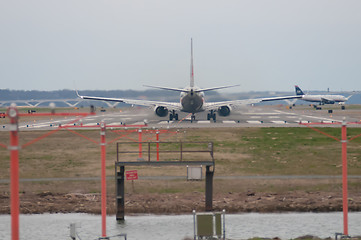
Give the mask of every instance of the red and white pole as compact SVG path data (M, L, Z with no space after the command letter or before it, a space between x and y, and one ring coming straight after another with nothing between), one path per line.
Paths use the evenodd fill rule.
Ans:
M19 240L19 205L20 207L19 198L19 153L18 155L19 148L18 125L18 112L16 107L12 106L7 109L7 114L10 118L10 146L9 146L11 161L10 167L11 189L11 226L12 240Z
M102 237L106 238L106 207L107 201L106 196L107 198L106 179L106 145L105 132L106 128L104 122L101 122L101 144L100 142L101 148L101 204L102 224Z
M342 169L343 189L343 217L344 231L344 235L348 235L348 180L347 171L348 173L347 166L347 141L348 143L347 136L347 126L345 120L342 124L342 134L341 132L342 138L341 137L342 147Z
M156 132L156 143L157 141L156 145L157 159L158 162L159 160L159 133L160 133L158 129Z

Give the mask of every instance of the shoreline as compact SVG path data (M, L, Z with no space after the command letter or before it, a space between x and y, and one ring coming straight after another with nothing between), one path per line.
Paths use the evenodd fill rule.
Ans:
M225 209L227 213L271 213L294 212L337 212L342 211L342 194L333 192L318 192L296 191L281 193L262 193L248 191L239 193L217 194L213 194L213 211L220 211ZM97 193L53 193L49 191L38 193L20 193L20 214L61 213L78 213L101 214L101 195ZM156 193L152 194L148 193L129 193L125 194L125 215L140 214L163 214L167 215L176 214L190 214L194 209L198 212L204 212L205 204L204 193L192 192L194 193L172 193L162 194ZM353 193L349 198L349 212L357 212L361 211L361 193ZM0 193L0 214L10 214L10 196L6 193ZM112 215L116 213L115 196L111 194L107 194L107 214Z

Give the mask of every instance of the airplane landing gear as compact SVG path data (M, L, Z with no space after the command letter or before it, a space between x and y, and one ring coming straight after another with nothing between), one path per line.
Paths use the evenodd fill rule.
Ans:
M209 120L213 119L214 122L216 122L216 113L212 110L211 109L210 113L207 114L207 120Z
M191 124L194 120L195 122L195 117L194 113L192 113L191 118Z
M175 121L178 121L178 114L174 111L176 110L172 110L172 111L169 115L169 119L171 122L174 118Z

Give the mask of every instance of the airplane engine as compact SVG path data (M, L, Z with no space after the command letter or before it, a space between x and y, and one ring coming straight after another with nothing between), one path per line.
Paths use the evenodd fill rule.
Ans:
M160 117L164 117L168 115L168 109L165 107L161 106L157 106L155 109L155 111L156 115Z
M219 115L222 116L229 116L231 111L231 108L228 106L221 106L223 107L219 107L218 112Z

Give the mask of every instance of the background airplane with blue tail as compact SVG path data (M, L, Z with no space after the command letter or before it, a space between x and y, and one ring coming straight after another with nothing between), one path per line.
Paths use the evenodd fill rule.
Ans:
M148 87L179 92L180 94L180 102L171 102L157 101L143 100L119 98L111 98L88 96L82 96L77 93L78 97L83 99L94 100L121 102L133 105L152 107L156 115L160 117L165 117L169 114L169 121L178 120L178 112L185 112L191 114L191 121L195 121L195 114L201 112L208 111L207 120L211 120L216 121L216 112L220 116L229 116L233 108L238 106L263 102L279 100L294 99L301 98L301 96L286 96L280 97L260 98L237 100L214 102L206 102L204 92L238 86L240 85L225 86L206 88L200 88L195 86L194 79L193 54L193 45L191 39L191 57L190 80L190 85L182 89L176 88L144 85Z
M342 95L334 95L330 94L324 95L320 95L304 94L304 93L300 88L299 86L295 85L295 91L297 96L301 96L300 100L302 100L310 102L315 102L321 104L319 105L330 104L334 104L336 103L343 104L347 101L350 100L348 99L354 95L351 95L347 97L346 97Z

